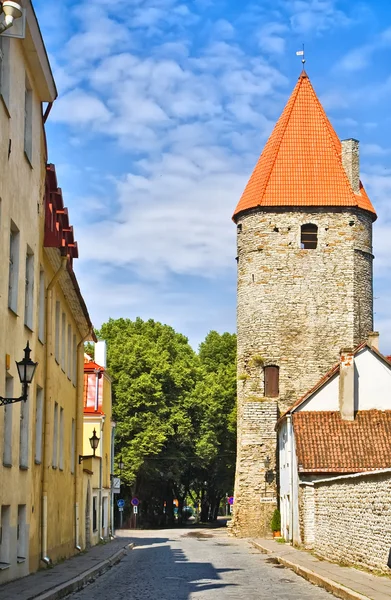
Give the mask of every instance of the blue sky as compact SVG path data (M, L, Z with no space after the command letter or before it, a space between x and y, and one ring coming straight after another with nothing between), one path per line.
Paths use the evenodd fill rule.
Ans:
M361 177L379 215L374 229L376 326L381 332L381 348L391 353L389 258L391 247L391 68L391 4L385 0L358 2L331 0L281 0L253 2L242 0L90 0L75 2L70 0L34 0L59 92L47 126L50 162L54 162L81 254L75 269L95 326L112 317L155 318L186 334L195 348L210 329L235 331L236 292L235 229L230 217L267 139L296 82L302 66L295 52L305 43L308 74L340 138L355 137L361 141Z

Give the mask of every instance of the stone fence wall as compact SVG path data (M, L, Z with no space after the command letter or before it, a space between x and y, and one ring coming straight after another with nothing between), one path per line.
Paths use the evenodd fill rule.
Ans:
M307 523L306 530L311 533L311 528L308 524L313 514L314 521L314 538L311 540L315 553L329 560L345 564L355 565L390 573L387 562L391 546L391 468L386 471L344 476L314 482L314 511L309 501L301 503L302 514L301 521Z

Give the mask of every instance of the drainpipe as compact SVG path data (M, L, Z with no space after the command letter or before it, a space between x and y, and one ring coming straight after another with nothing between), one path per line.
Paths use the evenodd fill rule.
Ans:
M287 427L289 439L288 449L289 455L289 496L290 500L289 513L289 519L290 523L289 530L289 541L293 544L293 537L294 525L293 518L294 512L293 508L294 504L293 491L293 463L292 465L293 457L293 440L292 419L291 415L287 415Z
M84 347L84 344L91 335L92 337L92 329L90 329L77 345L77 358L76 381L76 421L75 426L76 432L75 436L76 456L83 453L82 445L83 441L82 435L83 429L83 417L80 418L81 410L79 404L79 400L83 398L84 374L84 353L79 350ZM80 545L79 510L79 504L78 500L80 496L80 472L81 468L76 460L74 481L75 487L75 547L79 552L82 549ZM80 363L82 358L82 365Z
M49 380L48 373L49 369L50 351L53 342L52 321L52 290L59 279L63 271L66 269L68 258L67 256L61 256L61 262L60 266L49 283L46 291L45 300L45 322L46 344L46 353L44 369L45 392L44 413L44 439L43 462L42 497L42 520L41 553L41 560L48 565L51 561L47 554L48 535L47 514L48 488L48 483L50 464L50 440L49 436L51 423L51 415L52 415L50 398L48 392L48 384Z

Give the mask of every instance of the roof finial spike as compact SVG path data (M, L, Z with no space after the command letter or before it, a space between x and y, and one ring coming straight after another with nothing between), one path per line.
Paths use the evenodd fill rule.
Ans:
M302 57L301 61L303 66L302 69L304 72L304 66L306 61L305 57L304 44L303 42L302 49L302 50L296 52L296 55Z

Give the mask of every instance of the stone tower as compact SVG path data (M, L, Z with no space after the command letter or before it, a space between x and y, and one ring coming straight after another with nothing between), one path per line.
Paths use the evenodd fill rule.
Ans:
M372 256L372 224L377 215L359 179L358 141L351 139L340 142L319 101L304 70L263 151L234 213L234 220L237 226L238 296L237 307L238 359L238 442L233 529L237 535L252 536L265 534L270 525L270 516L276 505L276 422L280 414L313 386L338 360L341 347L353 347L366 338L373 328ZM268 456L271 460L268 470L264 463Z

